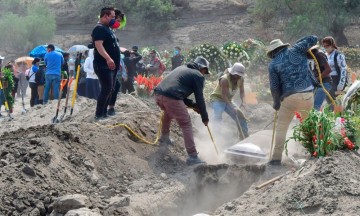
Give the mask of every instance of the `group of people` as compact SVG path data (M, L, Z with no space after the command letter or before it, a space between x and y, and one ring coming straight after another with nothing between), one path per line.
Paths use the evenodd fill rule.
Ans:
M335 98L339 92L344 90L349 80L347 75L345 58L344 54L338 51L336 43L333 37L329 36L322 39L320 43L324 49L320 49L320 46L316 46L318 39L316 36L307 36L299 40L291 47L278 39L271 42L267 53L268 57L272 59L269 68L270 87L273 100L273 107L278 113L278 121L276 129L275 144L270 165L280 165L287 131L295 112L300 113L303 119L307 118L309 112L312 108L320 110L326 98L328 102ZM311 71L309 65L310 51L315 57L314 61L318 62ZM332 98L330 98L325 94L325 90L329 92ZM330 108L333 108L330 101Z
M271 60L269 67L270 88L273 99L273 107L278 113L278 121L276 131L274 151L269 165L280 165L287 131L295 111L300 113L305 119L312 108L320 110L327 96L324 92L328 90L334 99L338 91L342 91L347 82L345 55L337 50L335 40L331 37L326 37L321 40L321 45L325 49L325 53L316 45L319 39L315 36L307 36L297 41L292 47L278 39L271 41L268 50L267 55ZM121 22L123 15L120 10L110 7L101 8L99 21L95 26L91 34L92 38L92 46L82 66L86 74L86 91L89 97L97 100L95 115L95 120L100 120L116 114L115 109L115 104L118 92L127 93L134 93L134 77L138 74L156 74L160 66L160 61L156 56L156 50L151 50L149 64L145 65L141 62L142 57L138 52L138 46L133 46L131 51L120 51L119 41L114 32ZM173 66L171 70L154 89L155 101L163 112L161 135L159 142L162 146L172 144L173 140L170 137L170 123L175 118L182 130L186 149L188 156L186 163L190 165L204 163L198 156L198 152L195 145L191 120L188 112L189 108L200 114L203 124L208 127L209 118L203 93L206 75L210 73L208 60L199 55L193 62L184 64L180 48L176 47L172 60ZM210 98L213 114L211 120L220 132L221 130L222 113L226 112L234 121L238 127L240 140L249 136L247 120L240 108L245 105L245 94L244 85L246 74L246 70L243 64L238 62L225 70L222 76L218 79L217 84ZM71 69L64 67L64 63L68 62L69 56L55 52L53 44L49 46L43 62L35 58L28 74L32 94L31 101L31 107L36 101L47 103L51 88L54 98L59 97L59 82L62 77L61 71L64 70L71 74ZM37 81L37 77L43 66L47 66L41 82ZM240 107L234 103L233 98L238 90L241 102ZM311 56L309 56L309 50L314 54L317 64L311 64ZM188 98L193 93L195 97L195 101ZM42 96L40 88L44 88L44 96Z

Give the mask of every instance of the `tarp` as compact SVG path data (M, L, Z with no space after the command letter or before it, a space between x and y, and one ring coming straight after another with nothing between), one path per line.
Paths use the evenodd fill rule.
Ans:
M47 45L41 45L34 48L34 49L29 52L29 56L36 58L34 57L40 58L44 58L45 55L47 51ZM55 51L57 51L61 53L64 53L64 51L60 48L56 46L55 47Z

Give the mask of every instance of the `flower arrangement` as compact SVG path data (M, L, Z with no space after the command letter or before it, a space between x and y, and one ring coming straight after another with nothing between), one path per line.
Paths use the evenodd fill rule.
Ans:
M148 77L140 75L139 75L134 78L134 79L136 82L136 89L137 95L142 97L147 96L147 97L152 95L153 93L154 88L159 84L162 79L161 77L157 77L153 76Z
M209 62L210 66L210 70L213 74L222 73L225 69L229 67L229 64L226 58L222 53L216 46L209 44L203 44L201 45L196 47L192 49L188 52L187 58L187 62L195 60L196 57L201 56L205 57Z
M310 154L314 157L322 157L331 155L333 151L341 149L358 150L359 148L359 143L355 143L354 137L352 136L354 132L353 128L355 124L351 121L349 116L342 118L336 118L335 114L327 107L321 112L317 111L313 109L309 112L309 116L305 119L297 112L295 114L296 118L301 122L297 125L294 128L293 136L288 139L285 144L286 153L287 155L287 145L290 139L300 142Z
M14 102L14 99L11 94L13 87L14 89L14 85L13 72L9 69L5 68L4 67L2 71L4 75L3 81L7 83L7 85L2 87L4 87L4 94L8 103L10 111L11 110L12 110Z
M245 65L248 65L250 59L249 56L245 50L242 45L236 42L229 42L225 44L224 44L222 49L225 56L231 60L238 62L240 62Z

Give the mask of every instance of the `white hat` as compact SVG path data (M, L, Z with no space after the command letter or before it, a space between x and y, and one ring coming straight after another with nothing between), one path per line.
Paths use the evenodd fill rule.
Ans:
M243 77L246 76L245 73L245 66L244 68L243 64L239 63L235 63L231 68L228 68L228 72L233 75L238 75Z
M278 48L283 47L288 47L291 45L288 43L284 44L280 39L276 39L272 41L271 40L270 44L267 49L268 50L267 53L266 53L269 58L271 58L271 53Z

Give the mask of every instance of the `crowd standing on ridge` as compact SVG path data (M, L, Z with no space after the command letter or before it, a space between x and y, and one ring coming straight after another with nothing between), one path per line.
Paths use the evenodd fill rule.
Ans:
M129 94L135 94L134 81L137 75L162 77L162 81L154 88L154 98L158 106L163 112L161 136L159 141L160 145L170 145L174 142L170 136L170 124L173 119L177 121L183 133L185 148L188 155L186 163L190 165L204 163L198 156L192 128L191 118L188 113L189 108L200 114L203 124L208 127L209 119L213 120L217 133L221 134L222 122L222 115L225 111L234 121L238 127L240 140L244 139L249 136L247 119L241 108L245 106L245 93L244 86L246 74L246 68L241 62L237 62L225 70L222 76L218 80L210 98L213 111L209 118L203 93L205 78L211 74L209 61L200 55L194 61L186 63L179 46L174 47L174 54L171 60L172 66L171 71L167 75L163 75L163 64L156 54L156 50L150 50L149 57L145 60L138 51L140 47L134 46L129 50L122 50L115 32L122 24L124 20L124 14L119 10L112 7L103 7L100 12L99 21L95 25L91 33L92 42L88 45L89 51L74 53L58 52L53 44L46 45L47 52L42 57L33 59L29 66L24 60L19 62L11 61L4 63L4 57L0 57L0 67L11 71L14 81L14 88L10 90L12 96L25 95L27 86L31 88L30 106L46 104L53 99L64 98L69 94L67 86L64 87L60 96L62 80L68 80L67 85L78 76L78 85L77 94L98 101L94 111L95 122L117 114L115 106L118 93ZM336 98L338 92L343 91L348 83L345 56L337 48L335 40L331 37L326 37L319 42L317 36L307 36L298 40L293 46L278 39L273 40L267 48L267 55L271 60L269 67L270 88L273 99L273 107L278 113L274 150L269 165L280 165L287 131L295 111L300 113L305 119L311 109L320 110L326 100L330 105L330 100L325 93L325 90L330 92L332 99ZM5 92L8 88L4 86L0 91L0 110L5 101ZM233 96L239 91L241 105L234 104ZM315 55L317 65L309 54L309 50ZM195 97L195 101L188 98L192 93ZM4 74L0 72L1 81Z

